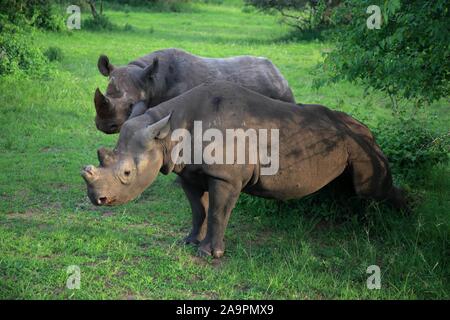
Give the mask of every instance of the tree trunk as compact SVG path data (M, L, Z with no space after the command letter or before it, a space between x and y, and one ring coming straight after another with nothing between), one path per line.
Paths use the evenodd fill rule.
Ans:
M95 1L93 0L87 0L88 3L91 9L91 13L92 13L94 19L98 18L99 15L96 9L95 5ZM102 9L102 4L101 6L101 11Z

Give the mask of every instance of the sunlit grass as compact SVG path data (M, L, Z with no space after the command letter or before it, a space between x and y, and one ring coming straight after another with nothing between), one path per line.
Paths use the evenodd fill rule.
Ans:
M61 48L64 56L63 61L53 63L55 71L48 79L31 79L21 76L0 78L0 282L0 298L37 298L124 299L199 298L314 299L337 298L380 299L449 298L450 264L449 167L441 167L433 169L425 185L415 186L418 205L411 217L405 217L382 206L372 205L363 211L344 217L336 216L332 201L313 207L302 203L278 205L244 196L233 213L226 236L227 253L221 262L196 258L194 249L177 243L190 229L190 209L182 191L173 184L174 175L162 176L138 199L126 205L110 208L96 208L89 203L79 171L83 164L96 163L96 149L102 145L113 146L117 138L97 131L94 124L93 92L97 86L104 90L107 80L97 72L97 57L103 53L109 56L113 64L122 64L157 49L177 47L202 56L221 57L247 54L269 57L287 78L299 102L319 103L348 112L372 126L390 117L389 99L377 93L366 93L357 85L341 83L316 90L311 88L314 67L330 44L317 41L289 41L289 27L278 24L275 16L241 12L241 6L196 5L186 13L168 13L107 11L113 22L122 28L127 22L133 26L132 31L90 32L84 30L61 33L37 33L35 42L43 48L54 46ZM366 288L366 267L378 264L382 271L382 289L371 291ZM70 264L81 267L81 290L68 290L66 269ZM449 124L448 106L441 101L426 112L438 113L441 125Z

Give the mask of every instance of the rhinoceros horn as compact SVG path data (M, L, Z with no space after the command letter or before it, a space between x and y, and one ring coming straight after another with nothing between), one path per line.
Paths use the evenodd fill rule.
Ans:
M115 154L113 150L105 148L101 148L97 150L97 154L99 162L100 162L101 166L105 167L110 165L114 161L115 157Z
M110 102L108 98L102 94L100 90L97 88L95 92L95 95L94 100L97 116L101 118L107 118L113 116L113 113L114 109Z

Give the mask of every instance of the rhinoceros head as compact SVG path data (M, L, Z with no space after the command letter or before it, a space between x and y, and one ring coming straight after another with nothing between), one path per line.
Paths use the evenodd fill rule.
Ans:
M97 153L100 164L98 167L91 165L87 165L82 169L81 174L87 185L87 194L92 203L96 205L116 205L128 202L135 198L145 190L155 179L163 164L164 156L164 148L161 141L169 135L170 129L170 115L154 123L149 125L149 118L146 114L141 116L131 119L125 123L120 133L120 137L115 149L111 150L103 148L99 149Z
M111 64L107 56L101 55L98 61L98 69L102 75L109 77L109 83L105 95L97 88L95 93L94 100L96 111L96 117L95 119L96 125L99 130L109 134L119 132L122 125L128 118L132 111L132 106L137 102L141 100L148 100L149 91L148 87L152 79L158 68L158 60L154 59L153 63L144 68L135 65L131 65L120 67L116 67Z

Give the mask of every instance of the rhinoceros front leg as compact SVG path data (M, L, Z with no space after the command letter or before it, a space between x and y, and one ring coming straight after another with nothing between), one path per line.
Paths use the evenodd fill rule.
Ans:
M224 237L225 231L231 212L235 205L241 191L241 187L221 180L213 180L209 185L209 205L207 227L206 237L200 243L198 250L199 256L210 255L216 258L219 258L223 256L225 250Z
M183 239L186 244L191 244L198 245L205 237L207 225L207 216L209 196L208 193L189 183L184 179L180 179L181 184L190 204L192 212L192 229L188 236Z

